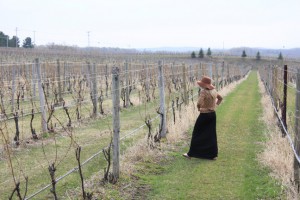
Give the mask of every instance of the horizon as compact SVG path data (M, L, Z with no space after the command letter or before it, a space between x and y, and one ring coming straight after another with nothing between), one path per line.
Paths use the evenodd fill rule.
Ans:
M64 47L84 49L104 49L106 48L111 49L115 49L134 50L142 50L161 49L198 49L198 50L202 49L203 51L208 50L208 49L220 51L238 49L252 49L267 50L286 51L291 50L300 49L300 47L286 48L278 48L258 47L238 46L234 47L226 48L213 48L209 47L183 46L163 46L151 47L135 48L131 47L131 48L126 47L110 46L96 47L98 46L89 46L91 47L83 46L69 45L65 44L47 43L49 44L36 45L35 44L33 48L50 48L51 46L59 48L60 47ZM0 47L0 48L4 49L6 48L13 49L16 47ZM27 49L31 49L29 48L24 48L21 44L18 48Z
M290 48L275 48L257 47L251 47L243 46L227 48L213 48L209 47L203 48L204 47L182 46L173 46L175 47L169 46L162 46L154 47L136 48L131 48L123 47L125 48L119 47L109 47L111 46L101 47L92 46L88 47L72 46L67 45L50 43L51 44L42 45L38 45L36 46L37 48L42 47L48 47L52 45L60 46L65 47L77 48L84 49L92 48L93 49L110 48L114 49L115 48L119 49L132 50L141 50L146 49L144 50L159 49L196 49L200 50L201 49L205 51L206 50L209 48L212 50L223 51L223 50L242 49L252 49L271 50L275 50L284 51L296 49L300 49L300 47Z

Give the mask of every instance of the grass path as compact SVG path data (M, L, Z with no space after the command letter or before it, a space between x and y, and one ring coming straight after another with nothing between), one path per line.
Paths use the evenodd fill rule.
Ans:
M211 161L194 158L190 160L183 158L181 154L188 151L188 146L183 147L182 152L172 152L173 160L168 163L153 164L151 168L156 169L155 173L140 174L142 184L150 185L151 189L147 196L147 199L232 199L280 199L280 186L276 184L268 174L268 170L262 167L256 159L256 155L262 148L261 143L264 139L264 125L259 119L262 114L262 108L260 102L260 97L256 72L252 72L247 79L242 83L231 93L225 97L224 101L217 111L217 129L219 149L219 156L217 161ZM193 130L189 130L190 135ZM157 176L157 168L159 172Z

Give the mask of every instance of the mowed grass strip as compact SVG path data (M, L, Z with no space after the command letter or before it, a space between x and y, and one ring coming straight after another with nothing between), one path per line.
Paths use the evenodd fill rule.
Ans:
M260 119L262 112L262 108L260 102L260 97L256 72L252 72L246 80L238 86L233 92L226 96L223 103L217 110L217 129L219 149L219 156L216 161L212 161L193 158L190 160L184 158L181 154L187 152L188 148L186 145L181 151L172 152L173 159L171 162L156 164L151 164L147 163L147 168L156 169L152 172L138 174L141 178L141 184L150 185L151 189L147 195L147 199L236 199L281 199L281 187L269 175L268 169L262 167L256 159L256 156L262 148L261 142L265 140L264 135L264 125ZM192 129L189 132L191 136Z

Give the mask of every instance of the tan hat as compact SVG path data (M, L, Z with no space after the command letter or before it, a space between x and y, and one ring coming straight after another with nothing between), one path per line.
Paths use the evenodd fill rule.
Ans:
M209 77L205 76L204 75L200 81L197 81L197 83L200 87L209 89L211 90L215 88L211 83L212 81Z

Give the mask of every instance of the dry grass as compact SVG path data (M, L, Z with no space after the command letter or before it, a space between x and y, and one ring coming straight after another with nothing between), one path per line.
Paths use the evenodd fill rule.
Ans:
M262 94L261 102L263 109L263 114L262 119L266 125L267 129L265 134L266 134L267 139L264 145L265 147L263 152L258 155L259 160L266 166L267 166L272 170L271 175L277 179L281 180L282 185L285 186L286 193L287 199L298 199L296 189L294 185L291 180L293 180L293 164L294 156L292 150L286 137L283 139L282 134L276 122L277 120L275 116L270 97L266 93L263 83L259 80L259 85L261 96Z
M167 141L169 144L173 144L178 142L181 141L186 138L187 135L182 133L186 133L189 128L195 123L195 120L199 114L199 113L196 106L196 102L189 102L191 103L187 106L182 108L180 112L177 109L175 112L176 123L174 124L173 118L173 114L170 113L171 118L168 121L167 127L168 127Z
M146 137L138 142L134 145L130 147L126 150L126 152L121 159L120 166L120 170L122 174L131 175L136 171L136 164L139 162L158 162L164 158L165 157L162 150L161 152L158 148L152 149L148 146Z
M190 141L189 141L187 133L188 129L194 125L196 119L199 114L197 110L196 103L191 101L187 107L182 105L181 112L176 109L175 114L176 118L176 122L174 125L173 119L173 115L172 111L169 111L168 116L168 122L167 126L168 132L166 139L161 142L156 148L150 148L147 142L147 138L145 137L137 141L131 146L126 149L124 153L121 157L120 163L120 167L121 177L133 177L131 176L140 169L139 163L158 163L164 160L168 160L170 158L168 155L169 150L179 148L175 146L180 142L184 142L187 146ZM134 197L136 192L141 193L137 191L137 187L133 180L128 180L126 184L121 181L113 186L107 186L105 187L101 186L101 179L98 174L85 182L87 190L94 191L94 197L100 197L102 198L108 194L110 189L117 190L123 195L121 196L130 198ZM235 87L248 77L246 77L238 81L230 84L218 92L223 96L223 97L230 93ZM81 193L78 187L77 190L68 191L68 195L73 197ZM143 190L143 188L139 188L139 190Z
M242 82L248 78L249 74L249 72L245 77L241 79L230 84L222 89L218 92L221 96L225 97L226 96L232 91L236 88L236 86L240 84Z

